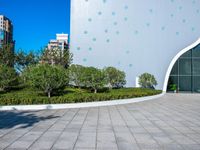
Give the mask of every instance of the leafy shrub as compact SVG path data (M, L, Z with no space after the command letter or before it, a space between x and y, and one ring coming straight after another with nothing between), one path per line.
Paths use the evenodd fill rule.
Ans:
M145 73L139 76L139 85L143 88L147 88L154 89L157 84L157 82L154 76L155 75L148 74L150 73Z
M0 105L19 105L38 104L47 104L76 103L86 102L101 101L111 100L118 99L134 98L137 97L148 96L158 94L162 92L158 90L147 89L135 88L127 88L125 89L114 89L107 93L95 93L97 94L80 91L75 91L71 93L66 94L62 96L56 96L49 98L45 96L40 96L40 91L36 92L32 89L26 89L19 91L15 91L11 93L0 94Z
M54 66L46 64L41 64L39 65L34 66L27 68L27 69L24 73L24 77L27 79L31 86L44 92L44 93L48 94L49 99L50 98L52 93L57 94L63 91L65 87L68 83L68 77L66 69L60 66Z

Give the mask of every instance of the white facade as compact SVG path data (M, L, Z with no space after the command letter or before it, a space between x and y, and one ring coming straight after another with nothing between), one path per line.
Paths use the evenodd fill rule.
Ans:
M127 86L129 87L138 86L137 77L145 72L152 74L156 77L158 84L156 88L165 91L171 64L173 59L178 55L180 51L197 40L200 36L200 1L190 1L172 0L166 1L148 0L150 1L142 0L139 1L135 0L81 0L71 0L71 34L70 49L74 55L73 59L73 63L102 68L106 66L113 66L126 72Z

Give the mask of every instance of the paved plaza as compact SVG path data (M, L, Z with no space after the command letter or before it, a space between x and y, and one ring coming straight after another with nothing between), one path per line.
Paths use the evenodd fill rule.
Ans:
M75 109L55 110L33 111L4 111L0 112L0 149L13 150L33 149L37 150L41 149L66 150L143 150L179 150L183 149L188 150L200 150L200 94L167 94L162 97L157 99L143 102L124 105L101 107Z

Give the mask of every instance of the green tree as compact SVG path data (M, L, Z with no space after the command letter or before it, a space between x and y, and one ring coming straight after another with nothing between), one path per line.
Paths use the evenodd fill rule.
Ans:
M69 69L69 76L70 84L79 87L77 88L81 88L83 86L84 72L85 67L80 65L74 65L74 64L70 66Z
M30 52L27 54L25 54L22 50L20 51L19 52L15 54L15 68L16 68L18 72L22 73L22 72L27 66L34 65L38 63L38 56L32 52Z
M14 68L6 66L7 65L0 65L0 91L5 91L6 89L7 88L14 85L15 83L16 85L17 79L17 75L14 69Z
M97 93L97 90L100 88L104 87L106 83L105 73L101 70L94 67L85 67L85 68L83 72L82 84L86 86L87 87L92 88L94 91L94 93Z
M63 50L61 50L61 49L57 47L52 49L45 48L42 53L41 58L41 62L53 65L55 64L57 65L61 65L65 68L68 68L70 65L73 59L73 54L71 53L70 52L68 48L67 47Z
M144 88L153 88L154 89L157 84L157 82L154 76L155 75L152 75L148 73L145 73L139 76L139 85Z
M37 89L42 91L47 94L49 98L51 97L52 93L55 93L59 91L63 91L65 87L68 83L68 75L67 70L62 67L63 66L58 66L54 65L54 66L46 64L40 64L35 66L29 67L25 70L24 75L32 87L37 88Z
M12 67L14 66L14 49L13 44L4 44L0 46L0 64L3 65L9 66Z
M125 72L119 70L113 67L108 67L104 69L106 76L106 78L110 88L119 88L123 87L126 83L125 77L126 78Z

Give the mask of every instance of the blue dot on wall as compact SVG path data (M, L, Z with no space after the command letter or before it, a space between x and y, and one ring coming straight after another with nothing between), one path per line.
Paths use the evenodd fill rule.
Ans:
M193 31L195 31L195 28L193 27L190 29Z
M176 31L176 35L179 35L181 33L177 32Z
M92 47L88 47L90 48L87 50L92 51Z
M130 64L129 63L129 67L132 67L134 65Z
M85 58L84 57L83 62L87 62L87 59Z
M197 1L193 0L192 3L195 4L196 2Z
M135 30L134 33L136 36L138 34L138 30Z
M96 40L96 38L91 39L95 42Z
M127 4L124 8L126 11L128 8Z
M91 22L92 20L92 18L88 18L88 21Z
M174 2L174 0L171 0L171 2Z
M162 26L161 29L163 32L165 30L165 26Z
M88 30L87 32L85 29L84 34L88 34Z
M174 14L169 15L172 17L174 17Z
M116 34L119 35L119 31L116 31Z
M108 0L103 0L103 3L106 3L107 1Z
M107 39L106 42L109 43L110 41L110 39Z
M127 49L126 54L129 54L131 52L128 50Z
M198 8L196 11L198 14L200 11Z
M182 6L178 6L180 7L177 9L182 10Z
M79 47L77 47L78 52L81 48Z
M129 19L126 17L124 17L124 21L127 21Z
M115 16L117 14L114 12L112 12L112 16Z
M150 23L146 23L146 26L149 27L150 25Z
M116 26L117 24L117 22L112 23Z
M99 10L98 15L102 15L102 12L100 11Z
M153 13L153 9L149 9L149 12L152 13Z
M182 22L185 23L186 21L187 20L183 19Z

